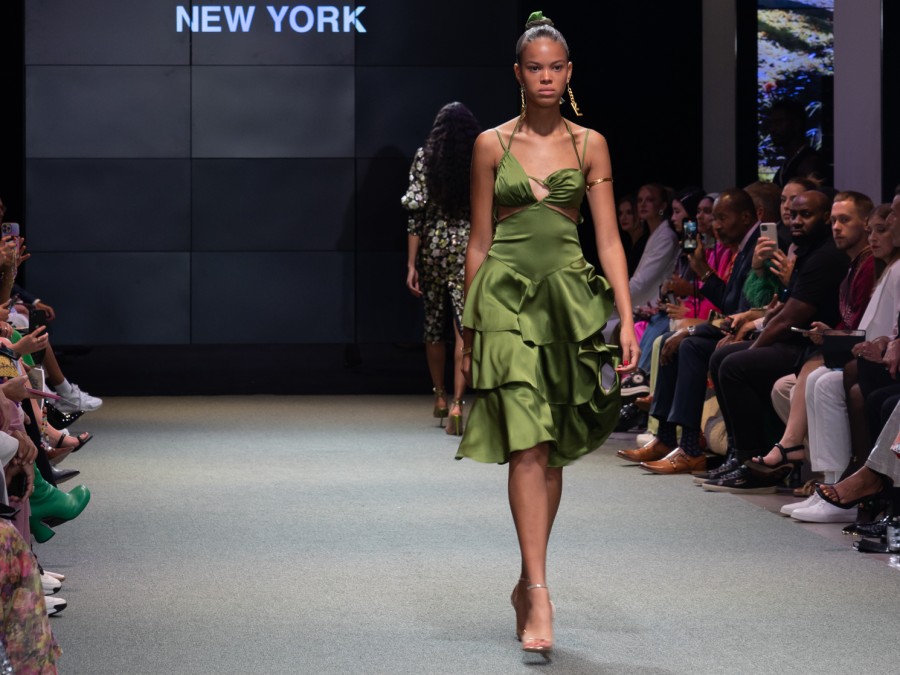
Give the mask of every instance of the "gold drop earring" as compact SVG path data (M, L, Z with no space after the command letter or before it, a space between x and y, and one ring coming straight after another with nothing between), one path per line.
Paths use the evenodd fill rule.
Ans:
M526 114L526 102L524 90L524 85L520 85L520 97L521 101L520 118L524 118Z
M580 111L574 98L573 92L570 84L567 80L567 88L571 107L578 118L584 114Z

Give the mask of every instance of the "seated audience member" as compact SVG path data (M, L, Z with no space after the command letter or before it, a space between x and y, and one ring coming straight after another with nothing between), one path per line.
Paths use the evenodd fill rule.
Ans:
M753 274L747 276L744 292L753 307L766 306L775 297L780 297L789 282L794 263L796 246L791 243L789 210L791 202L796 195L816 187L813 181L803 178L794 178L789 181L781 191L779 202L779 216L776 221L771 218L761 219L765 222L776 222L778 236L777 241L761 236L754 255Z
M886 497L890 503L890 513L895 515L900 513L900 492L897 488L900 483L900 398L879 434L872 450L863 466L851 475L834 484L820 484L815 492L826 503L841 509L850 509L868 499L875 497ZM869 533L875 535L883 534L887 520L880 522L880 528L870 528ZM853 530L860 534L859 526Z
M659 422L657 436L643 447L617 452L618 456L641 464L645 469L658 473L681 473L704 470L705 456L700 448L700 425L707 384L707 362L725 333L710 324L688 326L664 337L651 412ZM691 256L692 268L704 283L701 294L728 314L749 309L742 294L744 280L750 268L751 255L758 233L756 210L751 198L744 190L734 188L725 191L716 199L713 211L715 232L722 244L736 249L730 274L727 281L720 278L706 260L702 246ZM676 437L676 426L682 427L681 442Z
M629 278L634 274L644 250L650 233L647 224L638 218L637 201L633 194L622 196L617 202L617 218L622 242L625 253Z
M779 378L794 371L795 366L805 354L807 346L799 335L791 331L792 326L807 327L815 321L832 326L839 320L838 301L839 287L847 269L847 256L835 246L830 229L830 200L823 192L809 190L794 198L791 210L793 239L797 246L797 256L789 286L787 300L768 310L762 331L754 340L735 339L715 351L710 360L710 373L728 433L729 444L741 465L734 472L703 483L706 490L752 493L774 491L774 486L790 473L789 467L766 477L752 473L743 463L755 455L768 451L766 421L775 416L771 406L771 390ZM742 323L750 324L745 315L736 319L737 338L743 337Z
M643 253L635 271L629 282L632 305L636 308L649 303L657 298L661 284L671 276L677 255L677 237L668 220L670 207L665 188L658 184L648 184L641 187L638 192L638 216L640 221L645 224L650 233ZM614 311L604 329L604 336L609 342L617 330L620 321Z
M27 326L36 339L44 337L46 328L42 327L28 326L27 315L22 315L14 309L10 311L7 306L12 296L12 291L19 266L29 258L31 254L23 255L24 245L24 237L15 237L9 236L4 238L2 245L3 260L0 269L0 321L13 323L4 326L0 332L0 337L14 338L12 324ZM44 360L42 364L46 372L46 381L62 399L56 403L56 409L63 413L74 413L80 411L94 411L102 405L102 400L83 391L75 384L68 382L62 372L51 346L48 341L35 351L43 350ZM23 316L21 321L14 320L17 315Z
M697 281L690 268L683 242L685 221L697 221L697 209L705 193L699 188L685 188L678 191L672 201L672 211L671 224L679 238L678 253L672 278L666 281L661 288L656 312L650 314L647 320L636 324L636 330L640 330L640 340L641 356L637 369L622 381L620 390L624 399L649 394L649 371L651 359L652 345L656 338L668 331L671 319L692 316L697 305L686 306L685 302L695 301L699 297ZM668 305L664 302L665 296L670 293L679 300ZM684 286L675 291L671 290L674 281L684 281ZM697 242L698 237L691 237L692 242Z
M0 613L0 634L6 654L14 673L54 674L58 671L56 665L61 653L50 627L38 564L30 550L27 542L8 520L0 520Z
M791 374L779 379L774 388L793 388L791 405L784 434L766 456L754 458L746 465L752 470L765 474L787 464L799 468L804 458L804 436L809 438L809 454L813 471L823 472L827 481L835 482L846 466L849 458L845 450L828 437L833 434L823 433L823 425L831 424L826 420L818 420L813 395L823 376L834 381L831 386L839 390L843 399L842 373L825 367L822 350L816 349L803 364L798 375ZM881 303L871 294L874 281L874 262L877 257L892 257L893 245L883 249L876 247L877 239L871 239L866 235L873 222L865 216L873 212L871 199L855 191L838 193L831 212L832 228L836 246L848 256L850 264L839 290L840 321L833 328L840 330L882 331L884 325L875 320ZM811 497L800 505L788 505L781 511L797 519L812 522L835 522L832 517L846 518L846 512L835 514L817 505L817 500ZM832 327L820 323L813 323L811 328L819 333ZM842 406L836 413L846 421L846 408ZM821 338L812 335L813 342L821 345ZM894 316L889 316L886 323L889 327Z

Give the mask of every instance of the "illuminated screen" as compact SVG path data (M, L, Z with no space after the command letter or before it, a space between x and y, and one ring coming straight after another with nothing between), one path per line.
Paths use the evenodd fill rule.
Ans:
M784 98L799 102L806 110L808 121L806 132L807 141L815 149L827 153L828 115L832 107L831 90L828 84L833 76L834 51L833 30L834 0L758 0L757 7L758 34L757 39L758 175L761 181L771 181L780 165L787 158L774 143L766 124L766 114L773 102Z

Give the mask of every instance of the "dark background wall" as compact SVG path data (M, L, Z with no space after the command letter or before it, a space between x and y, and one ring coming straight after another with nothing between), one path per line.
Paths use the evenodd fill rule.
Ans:
M55 306L61 317L51 330L56 346L92 345L94 358L86 378L107 363L155 360L161 354L218 372L225 361L234 369L253 354L334 359L334 372L395 350L388 361L424 380L423 358L412 346L420 340L421 310L404 289L405 216L399 205L412 155L424 138L438 109L449 100L463 100L487 128L516 115L519 96L512 72L515 42L532 7L516 1L437 3L389 0L367 6L360 16L365 34L274 33L264 2L257 5L252 30L247 34L175 32L175 0L46 0L36 3L3 2L1 24L22 30L3 46L6 107L21 116L18 125L2 130L8 160L0 171L0 191L9 208L7 219L21 222L33 255L23 272L28 286ZM610 143L617 193L634 190L641 182L660 181L676 186L700 182L701 1L675 3L543 3L542 9L568 37L574 62L573 89L585 116L577 121L605 133ZM120 391L144 391L149 378L145 368L117 381ZM354 375L324 376L318 370L312 390L333 379L353 391ZM589 220L582 231L588 258L595 258Z

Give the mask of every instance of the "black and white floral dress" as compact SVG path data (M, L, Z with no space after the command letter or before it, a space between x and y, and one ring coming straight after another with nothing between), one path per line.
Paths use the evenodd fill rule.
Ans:
M423 293L425 306L425 320L424 341L429 342L439 342L446 339L447 311L452 311L451 317L457 328L461 326L463 307L465 257L470 228L469 220L450 217L438 207L429 202L424 170L424 150L419 148L411 165L409 188L400 201L409 214L407 230L409 234L420 238L417 260L420 287Z

